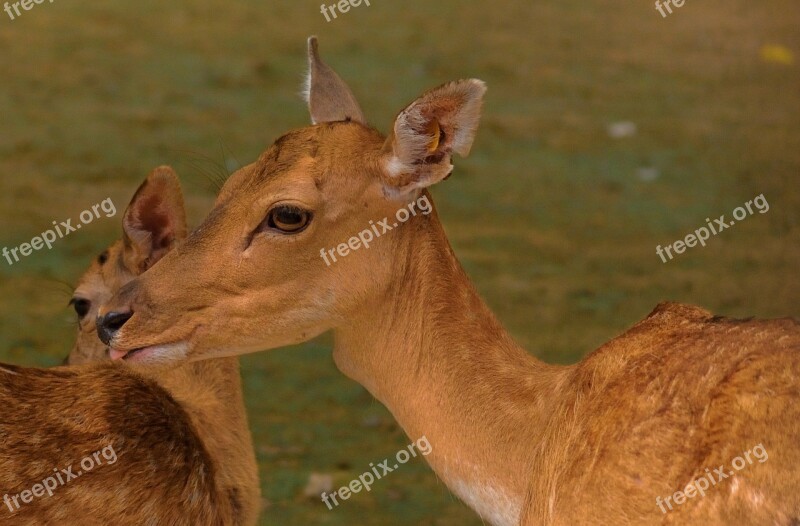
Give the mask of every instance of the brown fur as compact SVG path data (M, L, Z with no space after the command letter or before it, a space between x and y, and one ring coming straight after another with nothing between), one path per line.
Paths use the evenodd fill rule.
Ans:
M494 525L587 524L795 524L800 518L800 392L800 325L790 320L744 322L720 319L694 307L665 303L646 319L573 366L553 366L542 363L516 345L478 295L454 255L436 213L419 215L327 267L319 250L334 247L412 201L431 197L423 188L450 173L450 154L470 149L483 90L478 81L458 81L428 92L399 114L389 140L358 122L324 122L283 136L254 163L230 177L209 216L185 244L166 256L160 264L122 289L105 310L133 314L108 340L120 355L142 349L146 360L192 360L257 351L306 340L333 328L335 364L387 406L412 440L425 435L433 449L426 459L450 489ZM655 500L673 494L708 469L724 464L761 443L770 460L749 466L735 476L664 515ZM308 211L314 219L299 233L283 234L268 226L270 213L286 202ZM338 89L336 81L316 82L312 74L310 90ZM174 285L191 268L194 279ZM352 104L347 92L341 92L344 106ZM327 93L320 100L336 100L336 94Z
M45 524L127 525L162 524L193 526L197 524L221 525L236 524L232 504L219 486L217 469L200 440L186 412L168 393L154 382L113 364L100 364L71 369L42 370L5 366L0 369L0 401L4 409L0 432L3 438L0 465L0 487L9 494L18 494L53 474L53 470L73 465L76 475L83 458L111 444L117 455L116 463L101 465L57 488L51 498L44 494L12 513L5 504L0 509L0 521L4 524L39 526Z
M107 350L97 337L94 321L98 306L129 281L148 268L186 236L185 215L177 179L170 169L163 167L154 171L137 191L124 217L124 236L95 260L80 280L73 301L89 302L89 309L79 320L78 337L67 361L72 364L107 362L102 364L46 371L6 366L0 369L0 396L6 409L2 425L3 446L2 489L14 495L53 474L52 470L73 464L77 473L79 461L111 443L118 455L117 463L102 465L56 489L53 495L33 499L12 514L4 503L0 515L3 524L47 524L81 522L87 524L187 524L247 525L256 523L260 506L257 469L244 409L237 358L213 360L168 370L144 371L140 374L109 363Z

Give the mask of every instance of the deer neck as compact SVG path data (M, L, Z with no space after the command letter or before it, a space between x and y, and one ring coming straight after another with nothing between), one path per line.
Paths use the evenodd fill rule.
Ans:
M161 373L158 378L159 382L186 410L217 470L221 488L229 493L229 497L244 516L251 517L246 523L254 522L260 502L257 466L244 403L238 358L219 358L189 363L181 367Z
M532 474L528 471L531 452L545 428L553 398L561 382L563 368L545 365L517 346L479 296L454 255L435 213L415 218L391 234L401 257L386 258L392 280L389 288L337 330L334 358L341 371L363 385L387 407L413 441L425 435L433 449L426 459L449 488L488 521L496 525L517 524Z

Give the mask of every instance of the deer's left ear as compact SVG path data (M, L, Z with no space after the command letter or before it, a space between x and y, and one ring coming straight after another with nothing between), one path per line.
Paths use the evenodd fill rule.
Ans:
M485 82L475 79L450 82L427 92L398 114L392 132L384 145L382 155L384 183L397 192L402 193L433 185L447 177L452 170L451 157L453 152L467 157L478 127L483 98L486 91Z
M123 221L123 258L128 268L140 273L148 269L187 236L187 222L182 192L177 175L170 166L160 166L151 172L137 190L124 214Z
M313 36L308 39L308 56L309 68L304 91L304 96L307 101L311 118L313 124L340 121L353 121L366 124L366 119L354 95L347 85L335 71L324 63L320 57L317 38Z

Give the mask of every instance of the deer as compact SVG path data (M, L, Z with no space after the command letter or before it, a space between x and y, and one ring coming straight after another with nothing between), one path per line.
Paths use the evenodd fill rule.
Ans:
M174 368L135 369L110 361L107 348L97 336L93 317L100 305L127 282L146 271L187 236L186 215L178 177L172 169L164 165L152 171L137 190L123 217L123 236L101 253L83 274L69 303L78 316L78 336L64 366L46 370L0 365L0 393L6 412L0 426L3 452L0 488L7 492L0 516L3 524L36 525L79 520L89 524L255 525L261 508L257 467L243 402L238 360L231 358L193 363ZM115 452L114 458L79 476L79 461L96 451ZM39 498L22 492L36 484L50 489Z
M312 124L283 134L251 164L230 175L207 217L188 239L148 271L121 288L98 312L97 330L114 360L137 363L193 362L272 349L309 340L330 330L334 334L333 359L339 370L362 385L391 412L410 439L425 435L433 450L425 458L437 477L486 522L494 525L785 524L800 524L800 323L796 319L742 320L716 316L699 307L671 302L660 303L648 316L570 366L546 364L518 345L481 298L457 258L436 212L411 214L409 204L431 199L430 187L452 175L454 155L468 156L476 134L486 87L480 79L455 80L425 92L398 113L387 137L369 125L349 86L320 57L317 39L308 40L309 73L305 92ZM697 479L757 446L769 453L769 461L754 463L700 495L675 497ZM366 247L359 232L382 233Z

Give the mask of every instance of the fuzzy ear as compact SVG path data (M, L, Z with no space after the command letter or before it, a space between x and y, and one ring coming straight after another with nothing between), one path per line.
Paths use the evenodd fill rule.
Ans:
M452 170L451 157L453 151L463 156L468 155L477 130L483 98L486 91L485 82L475 79L451 82L427 92L397 115L393 129L383 148L384 181L388 186L401 193L432 185L447 177Z
M123 216L123 234L124 252L123 257L127 267L142 272L149 268L187 236L187 222L182 193L177 175L171 167L161 166L151 172L135 193Z
M308 39L308 55L309 67L303 96L308 103L312 124L350 120L366 124L366 120L359 105L350 89L337 73L323 62L319 55L317 38L313 36Z

